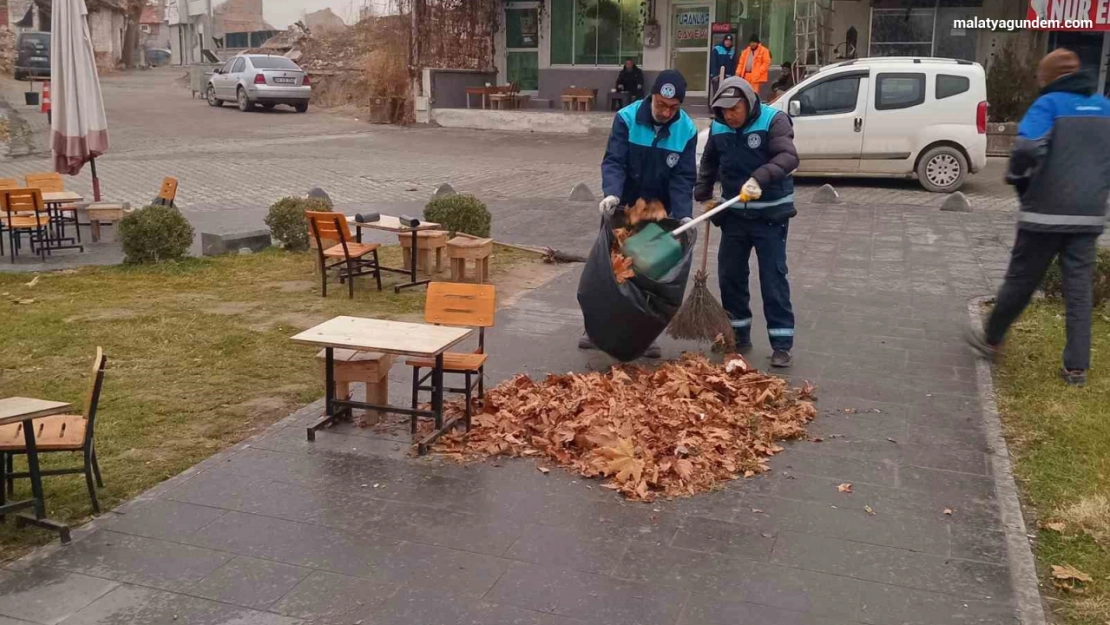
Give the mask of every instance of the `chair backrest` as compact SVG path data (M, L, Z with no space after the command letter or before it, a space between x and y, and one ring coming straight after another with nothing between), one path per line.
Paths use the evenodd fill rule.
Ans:
M493 327L496 313L496 288L492 285L471 284L442 282L433 282L428 285L425 308L425 323L448 326L486 328Z
M162 182L159 194L157 195L158 199L162 200L167 204L172 206L175 199L178 186L178 182L176 178L172 177L166 177Z
M86 421L85 445L91 444L93 438L94 426L102 388L107 359L102 348L98 346L93 364L89 389L83 413Z
M305 215L309 222L310 231L321 240L331 240L345 242L353 242L349 228L346 215L338 212L306 211Z
M4 199L2 208L8 213L18 213L31 212L36 213L45 212L42 196L42 191L37 188L6 189L1 195Z
M15 189L20 187L19 181L15 179L5 178L0 178L0 190Z
M55 172L46 172L44 173L34 173L25 175L26 186L39 189L42 192L65 192L64 181L61 175Z

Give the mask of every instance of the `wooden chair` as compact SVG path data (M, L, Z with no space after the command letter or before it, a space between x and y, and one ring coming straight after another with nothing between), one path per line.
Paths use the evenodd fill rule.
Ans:
M513 109L520 91L518 83L512 81L508 86L499 88L498 92L488 95L492 109Z
M64 180L62 176L55 172L44 172L42 173L33 173L25 175L26 187L31 188L37 188L43 193L65 192ZM81 241L80 227L77 214L78 206L72 203L59 205L55 208L57 224L62 229L60 236L64 236L64 224L72 224L77 232L76 236L77 242Z
M47 240L49 235L48 229L51 221L43 204L41 190L36 189L19 189L0 191L0 230L7 231L9 242L11 263L14 263L21 247L21 236L26 233L33 253L38 243L39 254L45 258ZM0 236L0 255L4 253L2 238Z
M20 187L18 180L9 178L0 178L0 190L16 189Z
M154 203L171 207L175 207L174 203L178 186L178 182L176 178L172 177L166 177L162 182L159 193Z
M83 454L84 463L82 467L40 470L42 477L84 473L94 513L100 512L96 488L104 488L94 446L94 429L106 366L106 357L99 346L93 364L90 386L83 415L62 415L49 417L35 421L36 446L39 454L61 452ZM14 480L30 478L29 472L14 472L14 456L27 454L21 423L0 427L0 472L0 482L6 482L8 495L14 493ZM5 502L4 489L0 485L0 506Z
M466 402L465 412L466 428L470 430L472 409L473 376L477 376L477 390L479 398L484 396L484 366L487 360L485 349L485 329L494 326L496 311L496 288L491 285L462 284L435 282L428 285L425 308L425 323L445 326L479 328L478 349L472 353L445 353L443 359L444 373L464 375L465 388L444 388L448 392L464 394ZM419 391L432 391L431 386L424 386L431 376L435 363L435 358L415 358L407 361L407 365L413 367L412 398L412 409L417 410ZM411 433L416 434L417 417L413 416L411 420ZM428 373L421 377L421 369L429 369Z
M327 297L328 270L338 268L340 283L348 282L349 298L354 298L354 280L355 276L373 275L376 280L378 292L382 291L381 272L378 254L379 244L365 244L356 242L350 232L346 216L342 213L307 211L306 216L309 221L310 231L317 244L317 251L321 270L322 296ZM322 243L326 240L337 240L338 244L327 247ZM328 260L336 261L329 265Z

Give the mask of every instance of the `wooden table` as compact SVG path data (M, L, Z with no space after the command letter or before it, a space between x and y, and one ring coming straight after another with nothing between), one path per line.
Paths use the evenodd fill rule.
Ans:
M84 249L79 245L81 241L80 224L77 218L77 207L62 209L63 205L73 205L84 200L83 196L75 192L67 191L47 192L42 193L43 202L47 209L48 215L57 219L58 227L55 238L56 244L52 243L49 249ZM76 241L71 237L65 237L65 222L64 212L73 212L72 221L76 230ZM64 245L64 241L70 241L72 245Z
M473 329L340 316L309 329L293 337L293 342L325 347L325 378L326 396L324 416L307 429L308 441L314 441L316 431L334 422L337 417L353 408L433 418L435 422L435 431L418 442L418 454L424 455L436 439L455 425L459 418L443 421L444 386L443 355L447 351L473 334ZM434 358L435 362L431 377L432 395L432 410L416 410L377 405L336 398L334 392L334 348L368 351L405 356Z
M356 241L362 243L362 228L395 233L411 233L412 237L411 256L411 269L379 267L383 271L406 274L410 275L410 282L394 286L395 294L404 289L428 284L431 280L419 280L417 268L418 246L418 232L438 229L442 227L439 223L421 222L416 228L403 225L398 217L381 215L377 221L371 222L356 222L353 217L348 217L348 224L356 228Z
M470 95L477 95L481 96L481 105L482 109L487 109L487 98L490 94L498 92L499 88L495 86L488 87L465 87L467 109L471 108L470 103Z
M55 415L64 414L72 410L72 405L67 403L20 397L0 399L0 426L22 423L32 490L32 499L0 505L0 519L6 514L29 508L33 509L33 515L16 514L17 526L32 525L57 532L63 544L70 543L70 532L67 526L47 519L35 433L34 420Z

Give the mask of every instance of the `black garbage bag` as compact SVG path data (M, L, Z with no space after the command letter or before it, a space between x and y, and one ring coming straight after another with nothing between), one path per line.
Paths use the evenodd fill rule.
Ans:
M576 295L583 314L587 336L598 348L620 361L627 362L640 357L665 329L682 304L689 276L696 239L696 229L690 229L679 236L684 252L682 262L659 281L654 281L639 274L619 285L611 269L610 250L614 239L613 228L624 226L624 212L618 209L611 218L603 218L598 237L585 264ZM680 226L676 220L667 219L658 223L664 230L670 231Z

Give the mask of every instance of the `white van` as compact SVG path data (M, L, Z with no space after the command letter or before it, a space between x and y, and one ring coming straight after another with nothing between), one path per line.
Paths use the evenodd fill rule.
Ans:
M954 192L963 184L969 172L976 173L986 165L987 108L985 70L978 64L967 61L933 58L881 57L847 61L827 66L781 95L771 106L792 116L800 164L794 175L916 178L930 192ZM708 138L708 129L698 136L698 160Z

